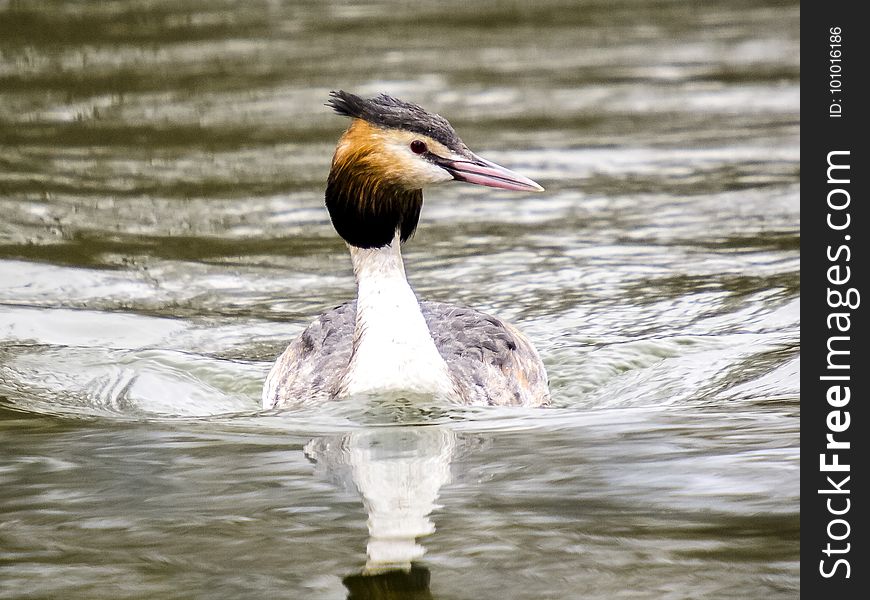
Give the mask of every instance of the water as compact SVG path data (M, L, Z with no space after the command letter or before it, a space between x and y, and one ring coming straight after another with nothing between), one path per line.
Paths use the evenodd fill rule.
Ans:
M0 11L0 598L761 598L794 598L799 592L799 9L796 2L740 3L618 2L255 3L143 0L136 2L7 2ZM515 322L536 342L550 373L554 408L511 410L378 403L261 414L259 392L273 358L316 315L354 295L349 259L328 223L321 197L333 145L345 123L322 105L334 88L402 96L447 116L473 151L542 182L547 193L523 195L454 184L428 191L420 229L405 251L409 276L420 297L470 305Z

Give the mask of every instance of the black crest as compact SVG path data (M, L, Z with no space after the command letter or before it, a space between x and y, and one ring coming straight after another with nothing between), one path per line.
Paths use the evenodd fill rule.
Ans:
M448 121L442 116L428 112L418 105L406 102L385 94L381 94L372 99L365 99L345 91L338 90L330 93L330 100L326 103L338 114L364 120L370 123L384 128L405 130L429 136L452 150L462 150L464 145Z

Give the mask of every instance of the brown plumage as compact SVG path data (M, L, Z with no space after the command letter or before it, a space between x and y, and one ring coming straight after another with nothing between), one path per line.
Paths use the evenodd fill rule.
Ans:
M416 229L423 201L422 189L405 186L402 180L401 164L379 151L379 133L367 122L356 120L345 133L334 155L327 183L326 204L334 227L341 237L354 246L366 248L382 246L391 241L398 226L402 243L406 241Z

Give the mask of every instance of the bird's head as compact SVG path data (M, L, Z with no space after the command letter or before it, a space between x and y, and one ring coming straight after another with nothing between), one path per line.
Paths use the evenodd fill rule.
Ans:
M352 246L371 248L390 244L398 231L403 242L415 231L422 203L422 187L454 180L509 190L542 191L542 187L530 179L477 156L463 143L447 120L420 107L383 94L371 99L365 99L343 91L332 92L328 105L338 113L354 119L340 139L333 158L326 194L326 203L337 232Z

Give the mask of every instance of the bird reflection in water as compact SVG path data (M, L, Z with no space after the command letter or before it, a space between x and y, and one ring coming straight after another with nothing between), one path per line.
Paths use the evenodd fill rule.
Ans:
M414 427L381 427L313 440L305 446L305 453L316 465L316 473L346 488L354 488L361 494L368 517L367 523L369 535L366 564L361 573L348 576L343 580L351 599L430 599L428 568L413 563L424 555L425 549L416 540L436 530L429 516L434 509L441 487L451 480L451 465L457 446L456 433L442 427L418 426Z
M374 574L357 574L344 577L343 582L348 591L348 600L430 600L434 598L429 588L430 578L430 573L428 569L419 565L412 565L409 570L397 570Z

